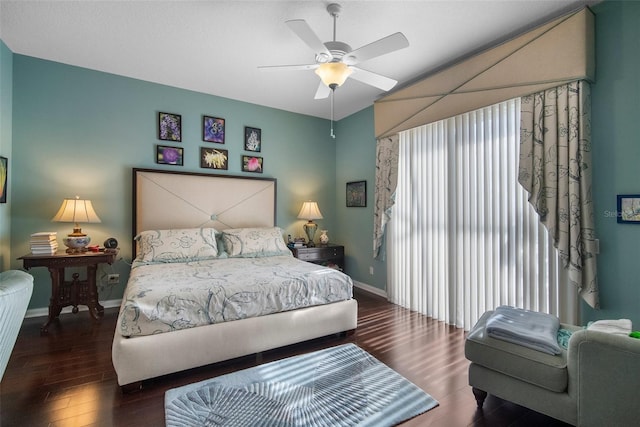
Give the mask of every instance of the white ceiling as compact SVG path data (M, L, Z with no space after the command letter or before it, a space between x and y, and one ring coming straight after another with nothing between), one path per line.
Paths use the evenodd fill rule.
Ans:
M284 23L291 19L304 19L324 42L332 39L332 20L325 8L331 1L179 1L126 1L0 0L0 37L14 53L26 55L281 109L324 118L330 118L329 99L313 100L320 78L312 71L266 71L257 69L258 65L314 64L314 53ZM408 48L361 63L359 67L398 80L398 88L453 61L513 36L563 13L598 1L578 0L455 0L371 1L337 0L343 7L337 22L337 39L347 43L354 49L395 32L402 31L411 44ZM384 92L353 80L349 80L335 92L335 118L340 119L371 105Z

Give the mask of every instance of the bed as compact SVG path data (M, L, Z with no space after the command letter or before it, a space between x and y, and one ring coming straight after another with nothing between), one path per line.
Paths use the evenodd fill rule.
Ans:
M175 172L133 168L133 234L137 237L133 253L135 258L124 295L113 340L112 357L119 384L124 391L140 389L143 380L260 352L328 335L353 331L357 325L357 302L352 297L352 280L340 272L297 260L286 247L279 228L275 226L276 179ZM243 283L254 288L237 289ZM253 299L264 302L256 308Z

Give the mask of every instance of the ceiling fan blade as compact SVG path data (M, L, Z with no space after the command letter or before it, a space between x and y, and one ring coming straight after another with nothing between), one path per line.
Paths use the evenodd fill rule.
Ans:
M397 32L388 36L361 47L345 55L341 60L348 65L353 65L404 48L409 46L409 42L401 32Z
M316 93L314 99L323 99L327 98L330 94L332 90L321 81L320 82L320 83Z
M321 54L326 55L328 63L333 57L324 44L306 22L305 20L299 19L296 20L290 20L285 22L293 32L301 39L317 54Z
M299 70L312 70L317 68L319 64L302 64L300 65L285 65L263 66L258 66L259 69L267 71L273 71L290 70L294 71Z
M393 88L397 83L397 81L393 79L365 70L352 66L350 67L354 72L349 77L364 83L373 86L382 90L387 91Z

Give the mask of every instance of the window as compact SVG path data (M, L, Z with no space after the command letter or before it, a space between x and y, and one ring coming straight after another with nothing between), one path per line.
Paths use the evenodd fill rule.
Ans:
M527 200L528 194L517 181L520 119L520 100L516 99L399 133L398 184L388 238L388 294L390 301L440 320L468 330L484 312L500 305L510 305L559 315L561 297L558 287L562 268L546 230Z

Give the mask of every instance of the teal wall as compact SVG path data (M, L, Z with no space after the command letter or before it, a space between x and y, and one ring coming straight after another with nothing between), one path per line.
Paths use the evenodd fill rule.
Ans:
M336 183L338 187L336 194L336 210L338 218L338 226L336 236L345 245L346 269L351 277L357 281L377 288L381 291L386 291L386 262L373 259L373 218L376 151L376 140L374 132L374 114L371 106L340 121L336 129L338 142L336 150ZM346 182L366 180L367 184L367 200L366 207L346 207ZM370 274L370 267L373 267L373 275Z
M12 84L13 76L13 54L4 43L0 39L0 156L8 158L10 163L8 171L10 175L13 171L12 158L12 110L13 88ZM9 266L10 258L11 196L10 188L7 188L7 203L0 205L0 271L6 270ZM10 187L12 182L11 176L8 176L8 187Z
M307 116L76 67L15 54L13 58L13 175L11 248L12 268L20 268L22 264L14 259L29 252L29 235L37 231L57 231L59 237L71 231L71 224L49 222L64 198L77 195L92 201L103 223L82 225L94 242L101 243L109 236L114 236L120 243L122 259L112 267L104 266L99 273L100 300L120 299L131 259L131 169L135 167L164 169L178 171L213 172L199 167L199 146L216 146L229 150L229 174L277 178L277 224L289 234L303 236L302 221L296 218L302 202L309 199L317 200L324 216L321 226L330 230L337 228L335 208L336 141L329 136L328 121ZM156 165L155 160L155 145L162 142L157 139L157 111L182 114L183 141L175 144L184 148L184 166ZM244 125L261 128L263 144L260 154L264 159L264 175L240 172ZM202 114L226 118L226 143L222 145L202 142L201 137ZM43 268L30 270L37 280L30 308L47 307L50 291L48 272ZM108 287L104 275L112 272L121 274L120 286Z
M635 329L640 329L640 264L637 257L640 252L640 225L618 224L616 218L616 195L621 194L640 194L640 180L638 176L640 157L640 135L637 124L640 107L640 2L607 1L592 7L596 17L596 82L592 87L592 130L593 190L596 231L600 240L601 252L598 259L599 282L602 310L596 311L583 304L583 320L629 318L633 320Z

